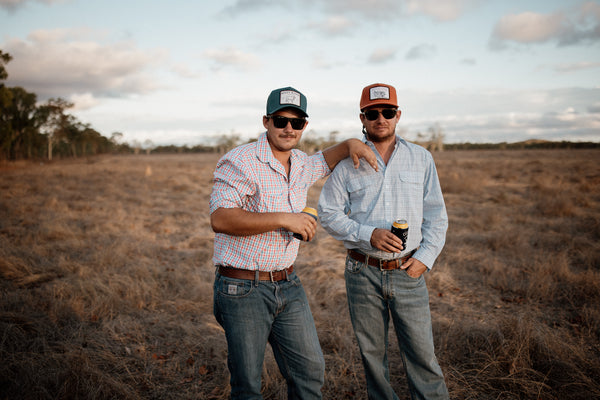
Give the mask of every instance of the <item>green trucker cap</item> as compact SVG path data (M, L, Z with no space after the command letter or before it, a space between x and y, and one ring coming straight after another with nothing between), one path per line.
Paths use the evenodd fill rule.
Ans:
M307 105L307 99L301 92L291 87L277 89L272 91L268 98L266 108L266 116L270 115L284 108L293 108L302 112L306 118L309 115L306 113Z

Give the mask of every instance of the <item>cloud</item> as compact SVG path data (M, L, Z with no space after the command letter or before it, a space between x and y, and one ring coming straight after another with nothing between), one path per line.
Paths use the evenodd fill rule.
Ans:
M435 46L430 44L423 44L412 47L406 54L404 59L410 60L425 59L432 58L436 54L437 50Z
M309 0L238 0L233 4L220 11L218 16L235 17L248 13L275 7L291 10L305 10L309 7L321 8L327 15L336 16L342 14L349 14L358 15L361 19L378 20L387 20L404 15L410 16L417 14L425 15L437 21L449 21L458 19L471 5L481 0L405 0L401 1L395 0Z
M184 78L189 79L193 79L201 77L201 73L196 71L191 70L187 65L183 64L175 64L171 66L171 71L178 76Z
M361 0L317 0L316 3L320 3L326 12L339 14L339 12L357 14L362 18L373 19L388 19L400 15L402 2L391 0L371 0L367 1Z
M326 59L321 53L317 53L312 56L312 60L311 64L314 68L319 69L326 70L331 69L337 67L343 66L343 62L337 61L339 62L333 62Z
M591 114L600 114L600 102L597 102L593 104L589 106L588 105L587 111Z
M13 11L20 7L25 6L23 5L29 1L30 0L0 0L0 8L3 8L10 11ZM36 2L43 3L51 5L52 4L56 4L65 2L67 0L35 0Z
M577 62L579 63L562 64L555 67L555 71L563 73L568 73L588 69L600 68L600 62Z
M271 0L237 0L235 3L222 9L218 14L218 16L223 17L235 17L239 15L245 14L249 12L256 12L262 9L266 8L279 7L284 6L291 1Z
M212 60L214 64L213 70L218 71L226 67L230 67L242 71L247 71L255 69L260 66L260 60L256 55L249 53L245 53L238 49L231 47L223 49L209 49L203 52L203 57Z
M554 42L559 46L565 46L598 42L600 38L600 5L588 1L579 7L564 11L560 11L552 14L542 14L531 12L526 12L518 14L507 15L501 18L494 27L488 46L493 50L502 50L507 48L510 43L519 44L532 44Z
M269 31L264 35L262 36L263 40L261 46L277 43L278 44L284 43L289 41L295 39L294 35L287 27L283 28L279 27L270 27Z
M406 8L409 15L418 14L423 14L429 16L438 21L449 21L458 19L474 1L470 0L446 0L442 1L436 0L406 0Z
M7 82L13 86L20 86L37 94L40 99L51 97L68 97L74 94L90 93L94 96L107 96L118 97L133 94L141 94L156 90L159 86L146 70L164 59L164 53L159 51L145 52L138 49L130 42L120 42L101 45L97 38L85 40L85 36L92 37L96 33L86 30L57 29L32 31L25 40L12 38L0 46L14 58L6 67L9 74Z
M471 142L514 142L533 138L551 140L600 141L600 121L600 89L564 88L550 90L506 89L484 90L453 90L429 92L418 90L403 91L401 107L403 114L399 127L407 129L409 139L416 138L417 132L426 132L429 127L438 122L446 135L446 143Z
M439 123L446 137L446 143L453 143L470 142L479 143L488 142L492 143L521 141L531 139L583 141L592 141L597 142L599 138L597 133L600 128L600 116L587 113L580 113L571 108L560 111L547 113L515 112L498 115L448 115L434 121L430 120L418 127L413 126L410 130L410 136L416 136L415 132L420 131L424 132L435 123Z
M69 101L73 103L75 110L87 110L92 108L99 104L99 101L90 93L85 93L83 94L75 94L70 96Z
M373 51L369 57L368 62L372 64L377 64L386 62L391 60L395 58L395 50L384 48L386 49L377 49Z
M353 24L349 19L344 16L336 15L328 18L322 23L314 26L322 32L329 36L337 36L345 34L349 30Z

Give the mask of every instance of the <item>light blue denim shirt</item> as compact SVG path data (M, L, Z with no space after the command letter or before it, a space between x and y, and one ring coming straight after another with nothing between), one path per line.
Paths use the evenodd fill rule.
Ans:
M422 262L430 269L444 246L448 222L446 209L432 154L422 147L408 142L396 135L396 148L386 166L371 141L365 141L377 153L379 172L375 171L369 164L361 160L360 169L355 169L350 157L341 161L327 180L320 195L318 211L322 226L335 238L342 241L347 249L357 249L371 256L383 259L391 259L401 257L416 248L419 248L413 257ZM404 219L408 221L409 228L407 246L401 254L384 252L371 246L370 241L374 228L391 229L392 223L398 219Z

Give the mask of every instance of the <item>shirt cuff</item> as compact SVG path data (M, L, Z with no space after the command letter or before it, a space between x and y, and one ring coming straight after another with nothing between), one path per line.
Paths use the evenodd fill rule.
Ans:
M376 228L371 226L365 225L360 225L359 232L359 240L365 242L370 246L371 246L371 240L372 234L375 229Z
M427 267L428 271L432 268L435 261L435 256L431 255L426 249L420 248L419 248L412 257L420 261L421 262Z

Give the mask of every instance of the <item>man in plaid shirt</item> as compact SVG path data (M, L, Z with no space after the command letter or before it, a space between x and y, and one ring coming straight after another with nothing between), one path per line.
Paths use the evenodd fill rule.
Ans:
M355 168L360 165L360 157L377 169L376 156L368 146L356 139L351 139L310 156L295 149L307 124L306 97L295 88L287 87L272 91L268 99L263 124L266 130L255 142L240 146L227 153L218 163L214 175L214 186L210 201L211 225L215 232L213 261L217 268L214 286L214 314L226 333L232 399L261 398L261 374L266 344L270 343L280 370L288 385L288 398L293 399L320 399L324 377L324 361L313 319L303 287L293 268L300 241L292 236L295 232L308 242L316 233L317 223L313 217L301 212L305 206L309 187L319 179L329 174L339 161L351 155Z

